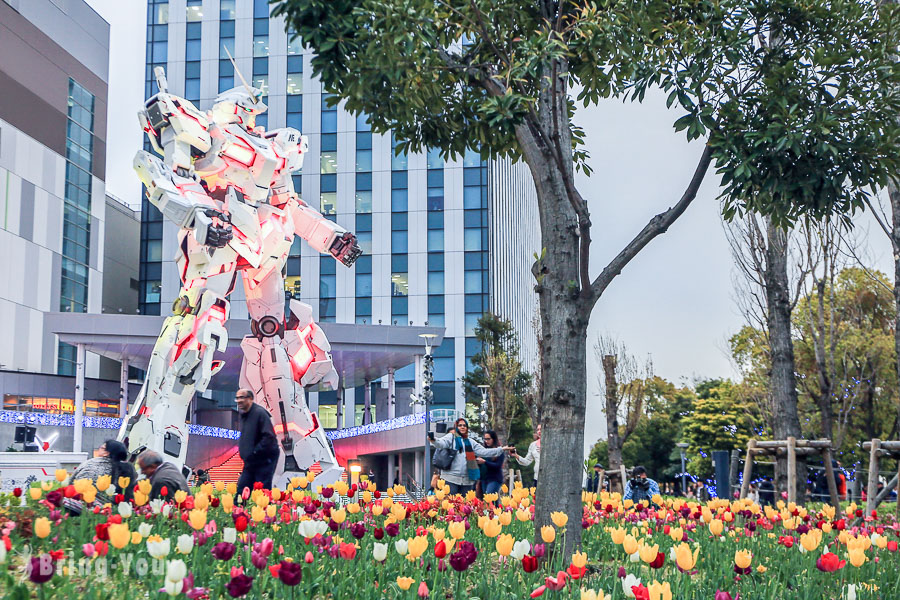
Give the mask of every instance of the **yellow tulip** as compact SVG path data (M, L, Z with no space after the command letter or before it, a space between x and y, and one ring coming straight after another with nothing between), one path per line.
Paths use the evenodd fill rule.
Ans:
M87 504L93 504L96 499L97 489L92 485L83 492L83 501Z
M59 482L63 482L68 476L66 469L56 469L55 472L55 479Z
M485 535L489 537L495 537L499 535L502 530L502 526L497 519L487 519L484 521L484 525L482 529Z
M382 505L385 510L390 510L393 504L393 500L389 497L390 498L383 498L382 501Z
M271 499L277 502L281 499L282 495L281 491L277 488L273 488L271 491Z
M269 497L262 493L255 495L254 503L264 509L269 505L270 501Z
M52 482L48 481L44 481L42 482L41 483L41 488L45 491L50 491L52 488L54 484Z
M446 530L441 528L435 528L431 531L435 541L436 542L444 539L446 534Z
M418 558L428 549L428 540L427 536L417 536L408 541L408 546L410 561Z
M34 523L34 532L36 536L40 538L44 538L48 537L51 531L51 525L49 519L42 517L36 519Z
M510 525L512 521L512 513L507 511L503 511L498 517L498 519L501 525L506 526Z
M265 511L267 516L273 519L276 515L277 510L275 505L270 504L266 507Z
M466 531L464 522L449 522L448 525L448 530L450 534L453 539L462 539L464 536Z
M622 544L625 538L627 531L623 528L619 527L611 530L610 532L611 538L614 543L618 545Z
M145 495L149 495L151 491L152 487L151 482L147 479L142 479L137 484L138 490Z
M523 509L517 509L516 512L516 517L518 521L526 522L531 519L531 514L529 510Z
M553 543L556 537L556 533L555 529L551 526L543 526L541 529L541 534L542 540L546 543Z
M111 544L117 549L121 549L128 545L131 536L127 524L124 523L120 524L111 524L108 529L108 533Z
M767 571L767 567L766 567L763 565L758 565L756 569L760 574L764 573Z
M659 550L659 546L655 545L643 544L639 549L640 556L641 560L642 560L648 564L652 563L656 559Z
M720 520L714 519L710 521L708 526L711 533L715 536L721 535L724 528L724 523Z
M682 543L675 547L676 561L677 566L684 571L689 571L693 569L696 564L699 551L699 548L695 549L692 554L690 547L686 543Z
M509 556L513 548L515 541L514 536L507 534L503 534L498 537L495 545L497 552L502 556Z
M42 489L38 487L33 487L29 489L29 493L32 500L38 500L42 495Z
M233 496L230 494L223 494L220 499L221 503L220 505L226 514L231 514L234 504Z
M399 522L405 519L407 515L407 510L403 505L399 504L393 504L391 508L391 513Z
M800 542L802 546L807 552L811 552L817 548L819 543L819 539L814 534L808 533L800 535Z
M587 562L587 554L583 552L576 552L572 555L572 565L579 568L584 568Z
M379 504L377 504L372 507L372 514L375 516L380 516L383 514L383 510L384 510L383 506Z
M669 582L661 583L654 581L649 584L648 588L650 600L672 600L672 591Z
M855 567L861 567L867 560L865 553L865 551L860 548L855 548L848 550L848 557L851 564Z
M580 592L580 600L607 600L611 597L606 596L602 590L596 591L592 589L588 589L586 590L582 588Z
M83 494L88 485L93 485L90 479L83 478L73 481L72 485L74 488L76 493Z
M745 569L749 567L752 561L752 555L749 551L743 550L736 550L734 557L734 562L736 566L742 569Z
M628 555L631 555L638 551L639 547L639 544L636 538L633 535L629 534L625 536L625 537L622 543L623 548Z
M678 527L672 527L670 531L669 535L674 542L678 542L682 541L684 532L682 528Z
M236 494L237 490L237 486L236 482L230 482L226 484L226 490L228 494L232 495L232 496Z
M189 521L191 525L195 530L199 530L204 528L206 524L207 520L207 512L204 510L196 509L192 509L189 514Z
M217 492L221 493L225 488L225 482L224 482L220 480L214 483L214 487L216 491Z
M551 519L555 526L559 528L564 528L568 521L568 515L565 513L556 511L551 513Z
M258 506L253 506L251 509L251 517L253 521L259 523L265 520L265 510Z
M415 580L409 577L397 577L396 581L399 588L404 591L408 590Z
M346 519L347 512L343 509L332 509L331 512L331 517L335 522L339 524L343 523Z
M182 490L177 490L174 495L174 500L175 498L176 503L180 504L184 502L187 497L187 492L186 492Z
M132 532L131 536L131 540L130 540L132 545L136 545L140 544L142 540L142 536L139 532L135 531L136 532Z

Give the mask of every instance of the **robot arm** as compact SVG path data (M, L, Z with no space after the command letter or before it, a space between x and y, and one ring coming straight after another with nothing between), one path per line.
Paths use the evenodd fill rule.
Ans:
M272 186L272 203L278 206L289 206L296 234L308 242L311 247L322 253L329 253L346 266L350 267L362 253L355 236L308 205L295 193L291 172L299 170L308 147L307 138L291 127L269 131L266 137L271 139L276 152L284 161L284 166L280 169Z
M147 190L148 199L170 220L183 228L193 229L198 243L222 248L231 238L231 229L227 224L228 220L215 202L193 176L193 158L201 156L212 148L208 119L188 101L168 93L164 70L158 66L155 71L160 91L138 113L139 120L154 150L163 156L165 162L145 151L139 151L134 160L134 167Z

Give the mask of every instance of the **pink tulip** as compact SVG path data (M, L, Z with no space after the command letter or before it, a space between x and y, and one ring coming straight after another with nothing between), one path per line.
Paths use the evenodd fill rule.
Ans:
M425 598L429 596L429 590L427 584L423 580L419 586L417 591L417 595L421 598Z
M305 563L309 564L313 563L314 559L314 557L311 551L307 551L304 560Z
M86 557L92 557L95 553L95 548L94 544L90 543L85 543L82 547L83 552Z

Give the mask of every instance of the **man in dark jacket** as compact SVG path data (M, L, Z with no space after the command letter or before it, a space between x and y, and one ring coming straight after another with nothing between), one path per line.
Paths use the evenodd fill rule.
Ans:
M255 403L252 391L240 388L235 395L241 422L241 435L239 439L239 454L244 463L244 467L236 486L240 495L246 486L252 491L255 483L260 482L265 489L270 490L279 454L278 445L270 415L266 409Z
M164 462L162 456L156 452L147 449L139 455L137 461L139 471L148 478L152 486L149 495L150 500L160 498L164 500L170 500L174 498L175 492L181 490L187 492L189 488L186 479L179 469L174 464Z

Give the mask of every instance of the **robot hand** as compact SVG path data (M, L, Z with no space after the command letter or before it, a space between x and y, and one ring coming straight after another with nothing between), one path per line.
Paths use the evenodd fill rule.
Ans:
M351 266L362 253L362 251L357 242L356 236L350 232L346 232L334 240L329 250L332 255L346 266Z
M233 231L230 225L228 216L221 212L213 209L205 209L197 212L195 216L194 227L195 233L198 243L216 248L224 247L233 238Z

